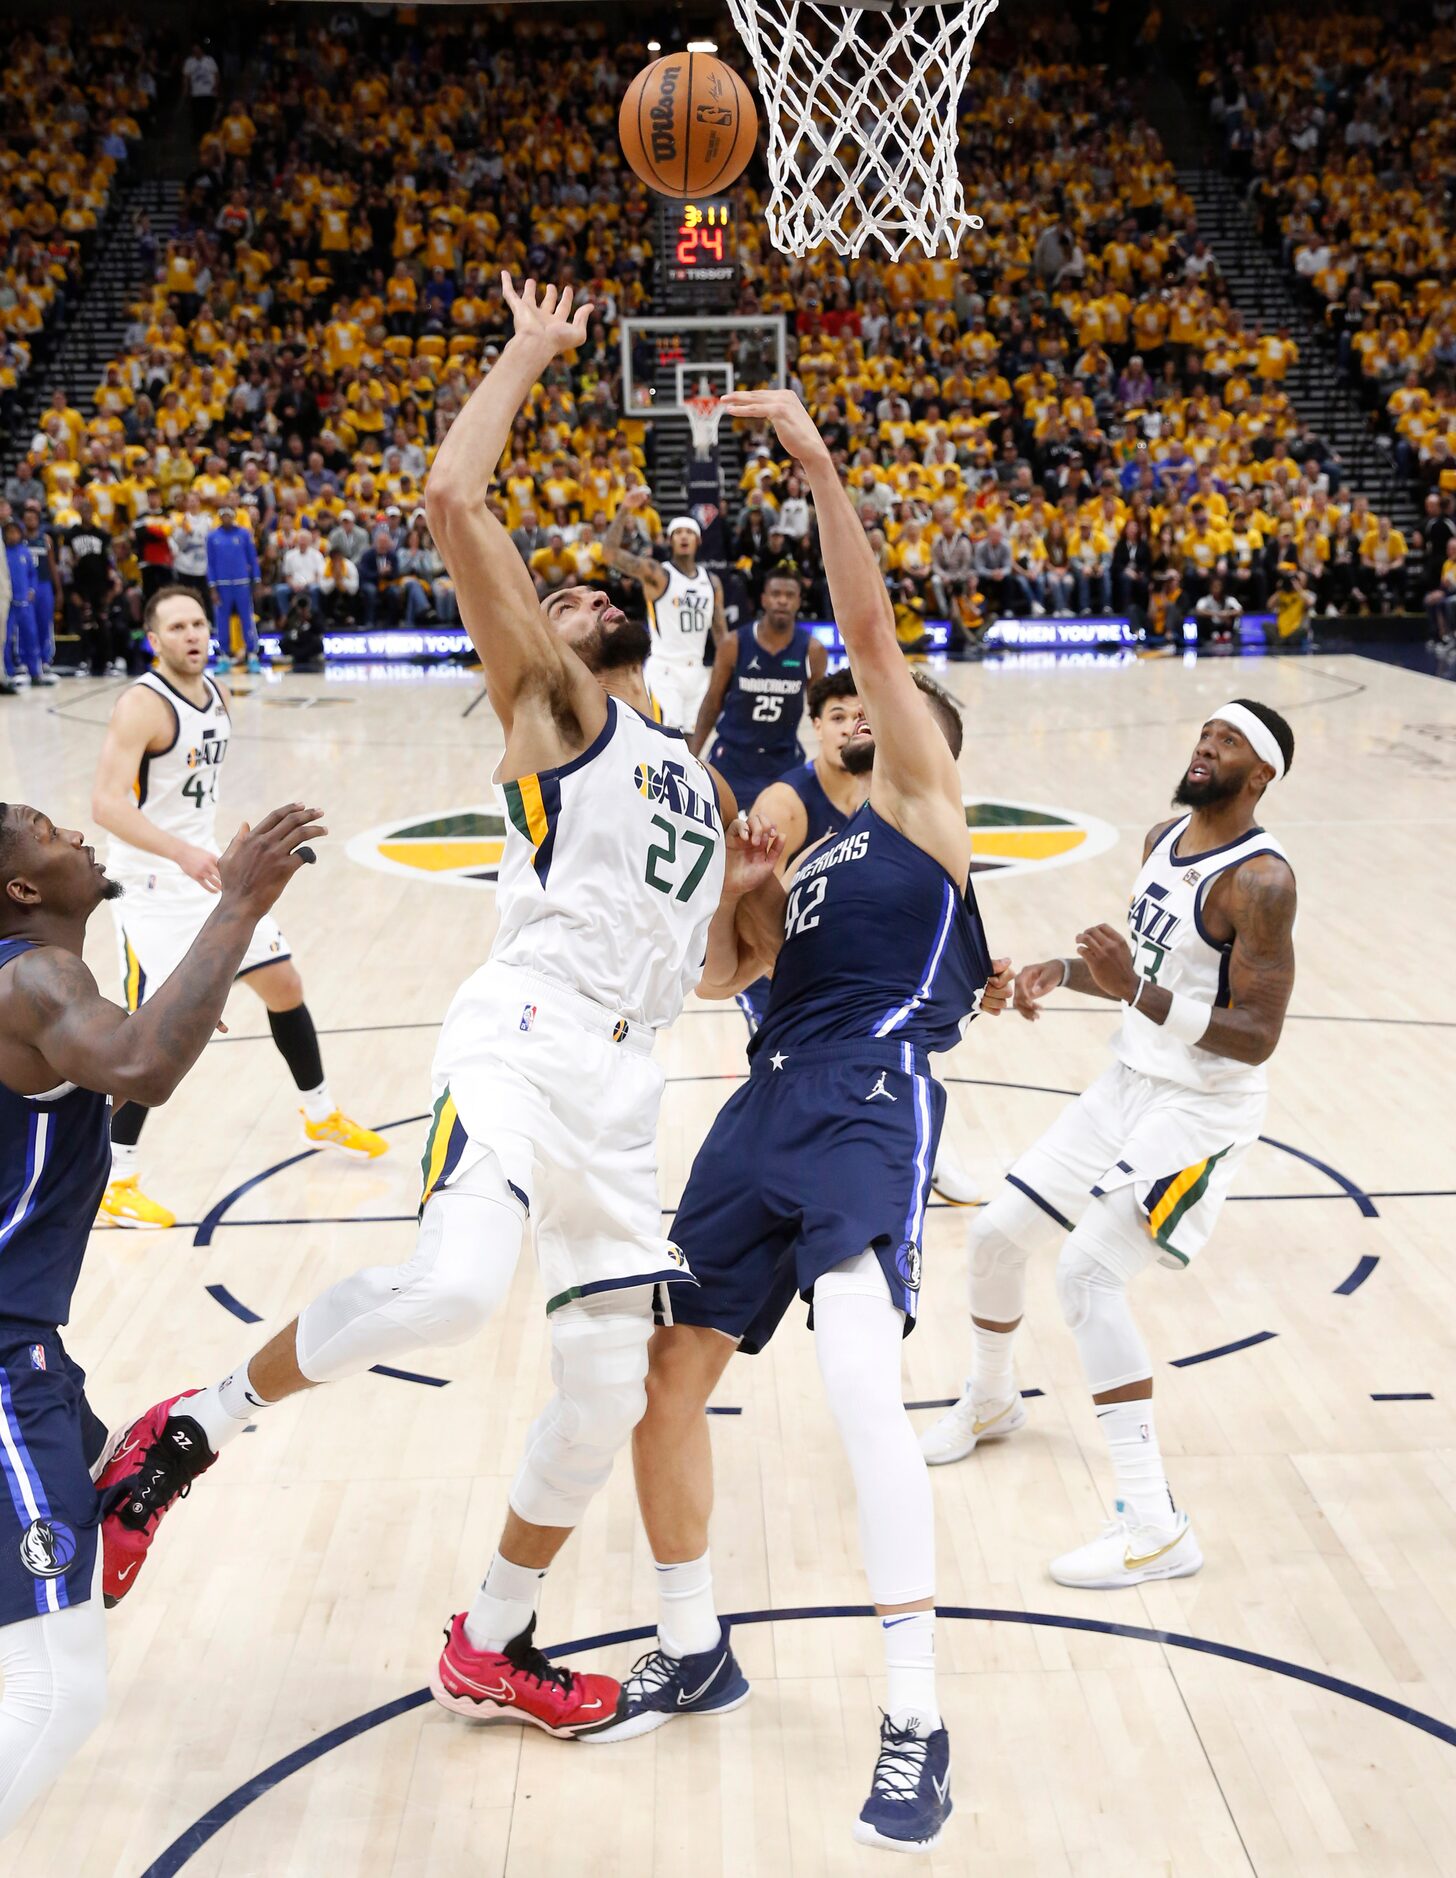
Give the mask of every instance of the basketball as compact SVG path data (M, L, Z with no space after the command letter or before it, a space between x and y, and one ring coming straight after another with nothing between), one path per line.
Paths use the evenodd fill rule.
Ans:
M705 52L680 52L661 57L638 74L628 86L619 111L619 137L630 167L654 192L671 197L687 197L726 189L739 177L752 155L758 127L757 109L745 84L728 64Z

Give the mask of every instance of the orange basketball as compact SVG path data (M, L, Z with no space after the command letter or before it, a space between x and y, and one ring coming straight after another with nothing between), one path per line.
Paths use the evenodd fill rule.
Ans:
M720 59L700 51L665 55L637 75L627 89L619 111L619 137L627 160L639 178L657 193L678 198L717 192L730 186L747 166L757 137L758 119L752 96L735 71Z

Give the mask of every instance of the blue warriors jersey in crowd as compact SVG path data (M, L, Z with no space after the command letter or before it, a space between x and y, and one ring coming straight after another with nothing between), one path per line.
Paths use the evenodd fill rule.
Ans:
M738 630L736 667L722 707L710 761L730 784L741 807L750 807L755 795L804 758L798 735L808 674L808 653L812 636L806 627L797 627L789 644L778 653L765 651L751 625Z
M25 1097L0 1084L0 1456L0 1625L62 1609L90 1597L100 1509L89 1471L102 1451L107 1431L85 1399L83 1373L65 1351L56 1330L68 1317L74 1289L110 1169L110 1104L108 1096L65 1084L41 1097ZM32 947L28 940L0 940L0 970Z
M799 851L807 850L838 829L842 818L820 783L815 765L811 760L774 780L792 789L799 797L805 812L807 830ZM749 985L736 995L736 1001L746 1020L751 1034L762 1021L767 1008L771 980L766 976Z
M921 1051L944 1051L956 1044L966 1017L974 1014L992 965L973 889L953 881L940 864L865 804L844 826L835 840L805 861L792 880L785 917L785 940L776 962L767 1014L750 1047L750 1056L843 1039L873 1039L907 1043Z

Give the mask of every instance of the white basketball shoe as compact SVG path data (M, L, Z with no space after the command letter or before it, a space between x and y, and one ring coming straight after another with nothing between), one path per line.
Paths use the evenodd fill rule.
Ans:
M942 1139L937 1151L931 1175L931 1186L944 1200L957 1205L972 1205L982 1197L979 1184Z
M1204 1559L1186 1512L1179 1512L1174 1529L1133 1525L1123 1502L1116 1502L1117 1516L1106 1524L1099 1537L1050 1561L1051 1578L1062 1585L1082 1589L1112 1589L1197 1573Z
M981 1443L1006 1438L1024 1426L1028 1418L1024 1403L1019 1395L1000 1408L982 1403L977 1405L968 1391L920 1436L920 1449L928 1465L942 1465L959 1461L970 1455Z

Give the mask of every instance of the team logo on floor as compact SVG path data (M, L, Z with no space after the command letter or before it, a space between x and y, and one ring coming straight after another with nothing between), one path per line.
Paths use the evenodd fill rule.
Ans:
M384 873L417 878L421 876L458 885L493 888L505 846L507 824L503 811L493 805L476 805L398 820L370 829L349 841L346 852L359 864ZM967 797L965 816L973 837L973 873L1025 873L1090 859L1112 846L1118 833L1111 824L1076 810L996 797ZM638 786L651 795L674 786L656 771L638 778Z
M72 1529L61 1521L37 1517L22 1533L20 1541L20 1556L25 1568L34 1576L45 1579L59 1578L67 1571L77 1555L77 1539Z

